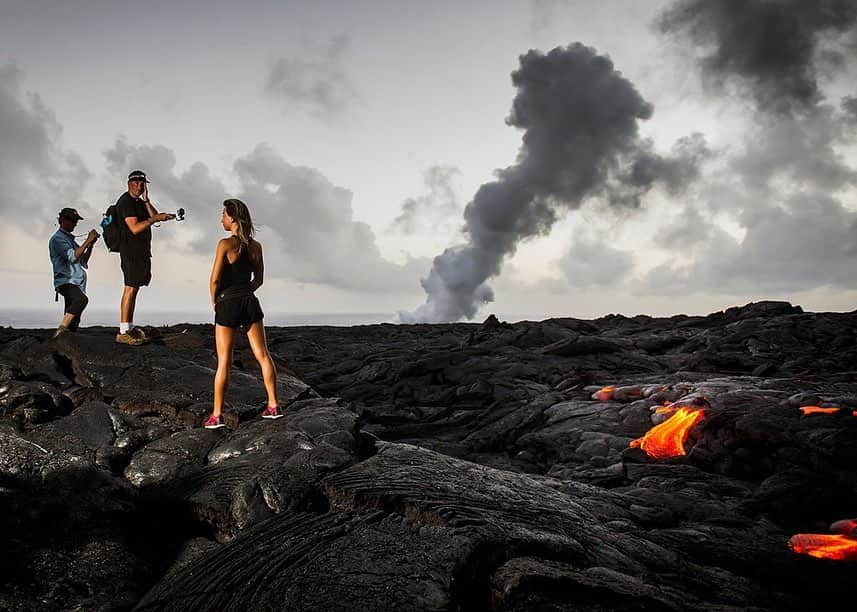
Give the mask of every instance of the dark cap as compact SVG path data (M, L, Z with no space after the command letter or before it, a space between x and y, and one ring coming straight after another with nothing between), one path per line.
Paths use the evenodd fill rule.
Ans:
M128 181L142 180L147 183L151 182L147 179L145 172L141 170L133 170L128 176Z
M84 217L80 216L76 209L67 207L60 211L58 216L61 218L65 218L75 220L82 220Z

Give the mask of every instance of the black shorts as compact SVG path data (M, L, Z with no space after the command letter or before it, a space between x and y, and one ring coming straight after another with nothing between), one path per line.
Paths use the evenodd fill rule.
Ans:
M64 297L65 306L64 310L65 314L71 314L79 317L88 304L88 299L79 286L70 283L57 286L55 291Z
M147 255L145 256L124 252L120 252L120 258L124 281L125 286L136 287L147 286L151 279L151 257Z
M215 303L215 323L222 326L234 328L241 326L249 327L254 322L261 321L264 317L259 301L254 295L246 295L248 296L234 297L223 299Z

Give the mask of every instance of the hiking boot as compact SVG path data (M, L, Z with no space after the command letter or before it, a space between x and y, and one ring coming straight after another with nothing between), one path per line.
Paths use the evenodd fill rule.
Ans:
M272 407L267 405L261 414L262 418L267 419L278 419L284 416L280 411L278 406Z
M216 416L212 414L204 424L204 428L209 429L217 429L221 428L226 427L226 424L224 423L222 415Z
M56 338L62 334L71 331L70 327L64 325L60 325L55 332L52 338Z
M145 333L142 328L134 327L128 331L128 334L145 342L149 340L148 336Z
M131 346L139 346L144 342L141 338L134 336L129 333L120 333L116 335L115 340L117 343L130 345Z

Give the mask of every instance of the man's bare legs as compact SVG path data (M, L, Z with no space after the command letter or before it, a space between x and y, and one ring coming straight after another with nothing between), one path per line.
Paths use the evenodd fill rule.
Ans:
M253 323L247 330L247 335L253 354L260 366L268 398L268 406L274 407L278 406L276 383L276 369L268 349L263 322L261 320Z
M215 337L218 362L217 369L214 381L214 397L213 416L219 417L222 411L228 386L233 357L233 352L235 333L235 329L219 325L215 325Z
M133 323L134 311L135 311L136 299L139 289L139 287L131 287L126 285L124 287L120 309L120 321L124 323Z

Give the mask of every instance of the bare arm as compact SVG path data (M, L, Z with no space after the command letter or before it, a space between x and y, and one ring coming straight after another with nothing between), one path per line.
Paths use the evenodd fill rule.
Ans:
M220 280L220 276L222 271L228 248L228 239L224 239L219 241L216 252L210 279L210 295L212 307L214 310L215 302L215 298Z
M175 216L167 213L157 213L147 219L141 221L136 217L125 217L125 222L129 230L132 234L136 235L149 228L155 223L172 219Z
M95 230L91 230L84 241L74 252L74 257L73 261L81 261L85 264L87 263L91 254L93 246L99 235Z
M255 292L263 283L264 275L264 271L263 254L261 244L254 242L257 249L258 256L255 260L251 258L253 265L253 277L250 284L250 289Z

